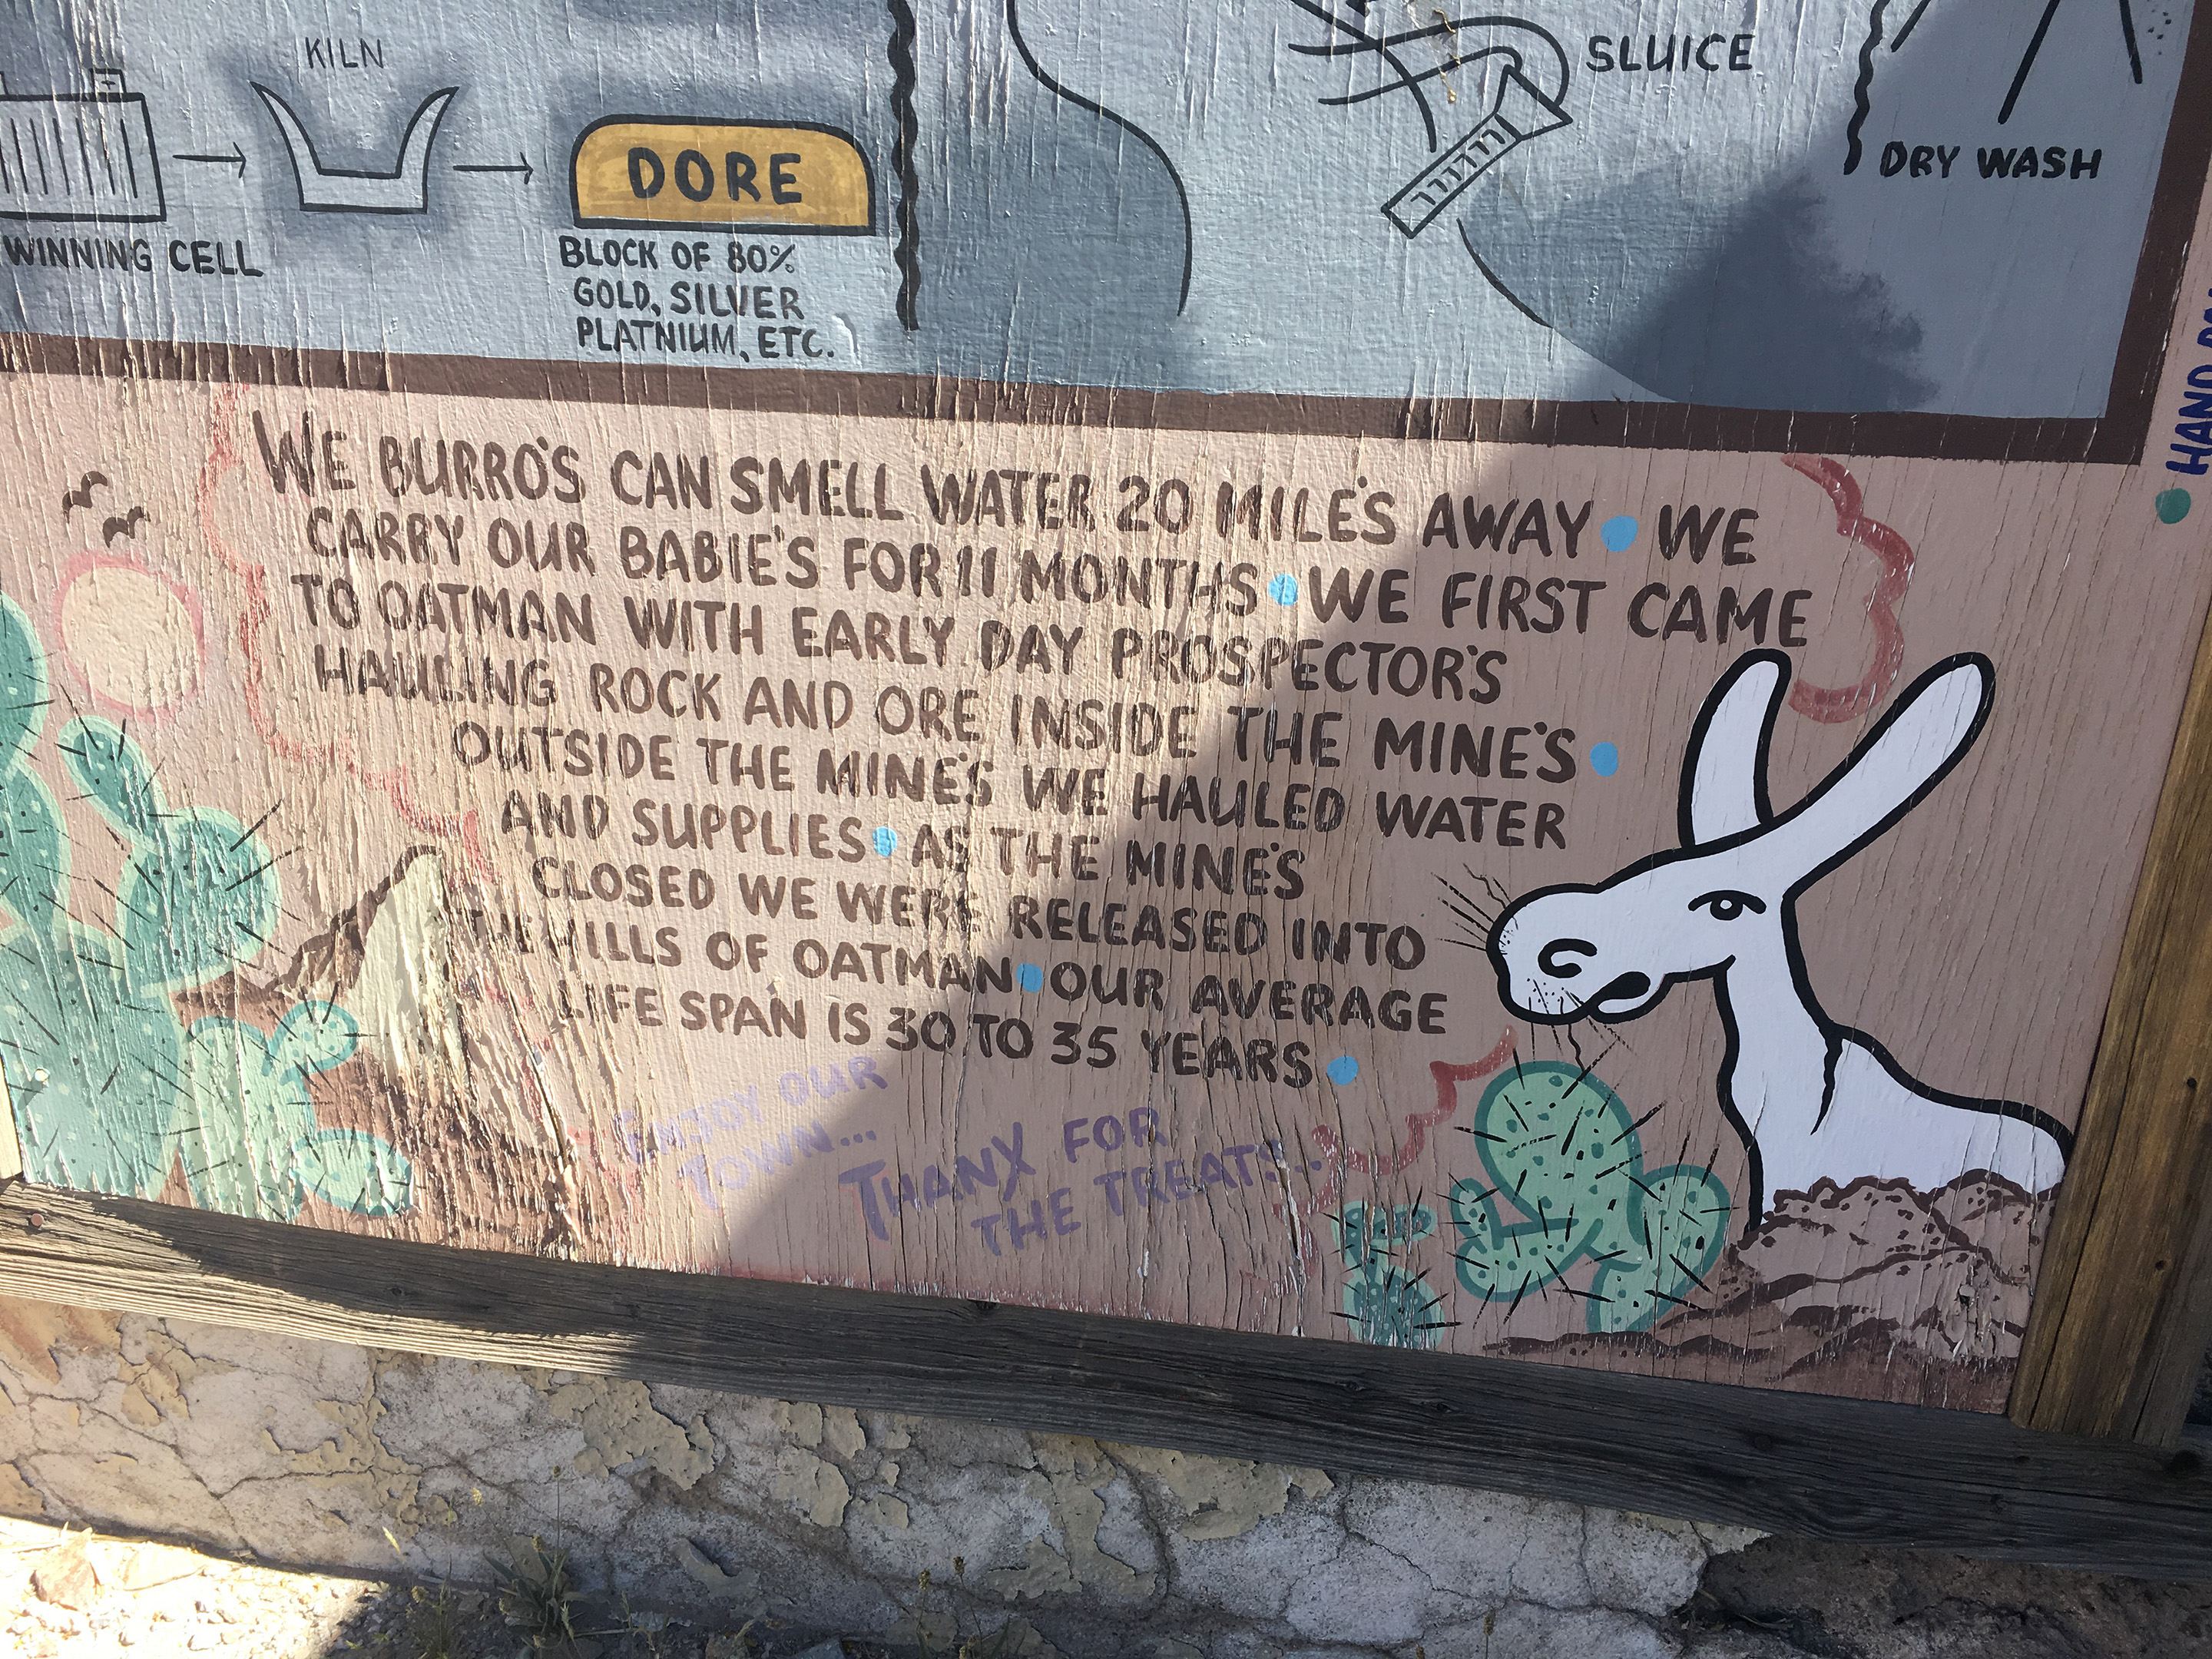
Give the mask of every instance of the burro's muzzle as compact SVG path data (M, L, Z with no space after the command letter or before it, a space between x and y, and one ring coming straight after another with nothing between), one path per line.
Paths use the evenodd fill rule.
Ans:
M1513 1011L1534 1021L1560 1024L1586 1017L1620 1021L1642 1014L1658 1000L1666 986L1644 961L1632 960L1618 941L1621 906L1615 894L1595 887L1552 889L1519 900L1501 915L1488 939L1488 952L1498 973L1500 999Z

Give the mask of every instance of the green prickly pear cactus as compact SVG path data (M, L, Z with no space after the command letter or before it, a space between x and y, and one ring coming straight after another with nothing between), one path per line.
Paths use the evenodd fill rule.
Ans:
M274 929L281 898L276 861L257 833L221 811L172 806L144 750L115 722L88 715L69 721L56 744L75 790L105 819L125 855L116 886L92 878L99 900L79 896L83 913L112 904L112 926L96 927L70 915L70 848L59 802L30 763L53 699L46 659L27 616L0 595L0 903L13 919L0 934L0 1062L11 1097L27 1176L34 1182L101 1194L150 1194L166 1182L179 1139L191 1138L202 1170L195 1195L229 1190L254 1214L273 1212L257 1165L215 1177L216 1146L268 1146L284 1124L295 1184L371 1213L410 1193L405 1162L383 1143L284 1116L306 1103L304 1077L350 1055L356 1036L346 1018L341 1051L334 1036L307 1038L295 1027L326 1005L301 1004L268 1041L229 1020L199 1023L229 1029L228 1038L189 1044L173 998L258 956ZM246 1084L247 1066L210 1066L208 1057L222 1045L243 1053L249 1035L260 1044L262 1069L292 1081ZM288 1176L271 1170L267 1178L279 1192Z
M1350 1321L1359 1340L1384 1345L1422 1348L1437 1346L1444 1322L1439 1316L1443 1296L1398 1265L1408 1246L1437 1232L1437 1217L1431 1208L1420 1205L1381 1207L1350 1201L1332 1221L1338 1232L1340 1256L1350 1272L1343 1292L1343 1317Z
M82 794L113 824L128 851L116 892L116 924L128 976L134 987L181 988L204 984L258 954L276 924L280 882L264 842L229 815L206 808L172 809L142 749L112 721L85 716L70 723L59 744L66 770Z
M195 1200L203 1207L264 1219L292 1220L310 1194L342 1207L369 1215L395 1215L411 1204L411 1171L406 1159L381 1139L361 1132L319 1127L307 1087L308 1077L344 1063L356 1051L359 1030L352 1016L334 1003L305 1000L290 1010L270 1034L229 1018L205 1018L191 1025L185 1044L186 1095L177 1114L175 1139Z
M78 923L65 912L70 855L60 805L28 763L52 700L46 659L27 617L15 603L0 597L0 901L15 919L0 938L0 1058L12 1097L27 1173L34 1181L105 1193L138 1194L159 1186L167 1165L167 1129L179 1089L179 1024L164 994L135 969L125 937Z
M1644 1330L1680 1304L1716 1265L1726 1242L1731 1206L1726 1187L1709 1168L1681 1164L1647 1172L1635 1121L1614 1092L1585 1069L1558 1061L1530 1061L1495 1077L1476 1106L1472 1127L1486 1178L1456 1182L1448 1206L1461 1237L1455 1276L1465 1291L1487 1300L1513 1302L1553 1285L1583 1298L1589 1330L1616 1333ZM1564 1275L1584 1260L1597 1265L1587 1291L1565 1285Z

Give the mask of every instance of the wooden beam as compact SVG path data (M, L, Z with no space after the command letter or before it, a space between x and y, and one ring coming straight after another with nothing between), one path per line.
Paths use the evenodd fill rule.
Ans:
M2203 636L2157 811L2070 1164L2042 1263L2009 1410L2021 1427L2169 1445L2178 1437L2212 1336L2212 629Z
M2212 1579L2212 1437L2175 1451L2024 1431L2002 1418L1320 1340L1265 1336L1009 1305L566 1263L249 1222L146 1201L94 1199L15 1183L0 1191L0 1292L225 1323L295 1335L761 1395L1010 1422L1024 1427L1668 1513L1790 1534L2180 1579Z

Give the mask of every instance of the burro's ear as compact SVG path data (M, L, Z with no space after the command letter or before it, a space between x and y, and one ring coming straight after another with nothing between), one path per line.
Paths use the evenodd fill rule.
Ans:
M1747 654L1728 670L1711 691L1691 732L1685 758L1678 817L1680 838L1686 848L1709 844L1755 828L1771 818L1765 778L1769 739L1792 672L1788 659L1778 651L1759 651Z
M1987 718L1992 702L1995 675L1990 661L1978 653L1963 653L1938 663L1917 678L1850 757L1788 815L1776 834L1790 848L1790 860L1808 872L1793 884L1801 885L1838 865L1896 823L1936 787L1972 746Z

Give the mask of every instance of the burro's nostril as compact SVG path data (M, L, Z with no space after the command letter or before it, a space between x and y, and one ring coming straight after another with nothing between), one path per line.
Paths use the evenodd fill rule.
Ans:
M1618 976L1600 991L1591 1000L1595 1006L1620 1000L1632 1000L1644 997L1651 989L1651 981L1646 975L1639 972L1629 972Z
M1543 946L1537 954L1537 963L1540 971L1552 977L1564 980L1578 976L1583 970L1582 963L1561 959L1568 956L1595 957L1598 950L1594 944L1579 939L1564 938L1552 940Z

